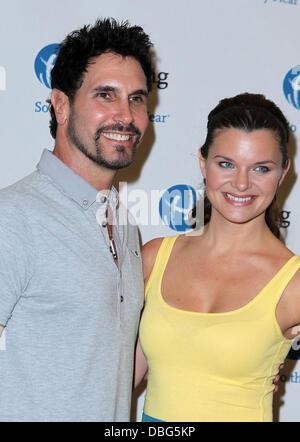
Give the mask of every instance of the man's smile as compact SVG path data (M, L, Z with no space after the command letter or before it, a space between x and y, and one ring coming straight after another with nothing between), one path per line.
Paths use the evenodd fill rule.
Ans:
M109 140L122 141L128 141L133 135L126 134L122 134L110 132L102 132L102 135L106 138L111 139Z

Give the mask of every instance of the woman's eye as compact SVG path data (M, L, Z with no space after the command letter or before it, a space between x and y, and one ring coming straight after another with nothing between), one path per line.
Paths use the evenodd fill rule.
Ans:
M225 168L233 168L233 167L232 163L225 161L220 162L218 163L220 167Z
M257 171L261 173L265 173L269 171L270 169L268 167L264 166L259 166L255 168L255 171Z

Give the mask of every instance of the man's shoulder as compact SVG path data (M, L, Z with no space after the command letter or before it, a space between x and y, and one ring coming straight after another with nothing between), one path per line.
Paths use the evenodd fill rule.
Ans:
M15 198L19 197L23 198L24 194L28 194L28 189L34 185L37 179L38 172L36 171L35 171L22 178L14 183L7 186L1 189L0 190L0 198L3 200L9 199L13 197Z
M25 213L30 207L30 200L37 190L39 182L39 175L36 170L29 175L10 185L4 188L0 189L0 208L2 216L5 215L10 216L8 215L15 216L16 214Z

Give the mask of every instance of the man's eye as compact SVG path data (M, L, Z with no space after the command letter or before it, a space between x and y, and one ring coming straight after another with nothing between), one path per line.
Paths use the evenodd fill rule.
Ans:
M233 168L233 167L232 163L231 163L227 161L223 161L218 163L220 167L225 168Z
M110 93L106 92L100 92L96 95L99 97L105 99L109 99L110 97Z
M131 98L130 96L130 101L136 103L144 103L144 97L140 96L132 96Z

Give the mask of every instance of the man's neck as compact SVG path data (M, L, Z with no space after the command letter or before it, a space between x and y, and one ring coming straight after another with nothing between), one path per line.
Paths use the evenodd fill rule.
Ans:
M100 191L110 190L116 173L116 171L110 170L102 167L98 165L88 158L81 152L75 148L72 151L61 148L60 146L56 144L54 149L53 154L96 189Z

